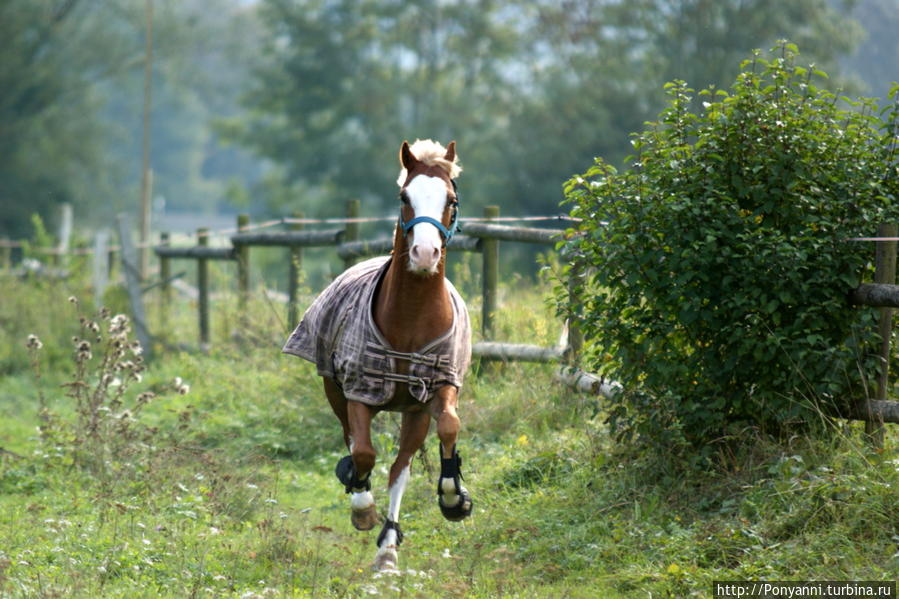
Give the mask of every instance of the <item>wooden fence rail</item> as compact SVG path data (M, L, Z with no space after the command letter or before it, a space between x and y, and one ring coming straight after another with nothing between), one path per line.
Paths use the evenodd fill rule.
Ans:
M374 239L340 243L336 249L338 256L343 259L368 257L386 254L393 249L393 237L382 237ZM481 239L469 236L460 235L452 238L446 247L450 251L462 251L477 252L481 251Z
M231 243L236 246L244 245L249 246L305 247L320 247L340 245L345 234L345 229L331 229L327 230L313 231L257 232L235 234L230 237Z

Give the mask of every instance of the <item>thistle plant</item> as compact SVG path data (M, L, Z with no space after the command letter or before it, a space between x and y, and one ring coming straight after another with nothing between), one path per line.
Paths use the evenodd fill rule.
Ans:
M50 426L52 418L43 392L38 384L42 440L49 441L57 436L51 432L54 427L59 427L76 464L106 473L113 463L125 462L137 452L152 449L152 437L156 430L141 423L140 416L145 407L157 398L155 391L134 389L142 382L145 369L142 344L131 338L130 318L123 314L113 314L104 306L91 317L79 315L79 333L71 338L73 370L70 380L62 385L66 390L66 396L73 400L74 420L68 424ZM38 355L43 343L34 335L30 335L26 344L31 354L32 367L36 377L40 382L40 363ZM190 387L178 377L173 381L164 385L160 389L186 394ZM78 307L78 298L70 297L69 302Z

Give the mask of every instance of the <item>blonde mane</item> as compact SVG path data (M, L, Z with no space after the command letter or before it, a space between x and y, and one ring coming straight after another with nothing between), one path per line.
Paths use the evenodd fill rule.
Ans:
M445 159L446 149L439 143L429 139L424 140L418 139L410 146L411 153L421 162L428 166L437 166L446 171L451 179L455 179L462 172L462 168L458 163L458 155L455 156L452 162ZM404 167L400 172L397 182L400 187L402 187L408 174Z

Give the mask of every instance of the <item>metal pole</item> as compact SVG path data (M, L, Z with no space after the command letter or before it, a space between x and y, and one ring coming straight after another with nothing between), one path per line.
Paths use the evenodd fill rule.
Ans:
M150 202L152 183L152 173L149 166L150 156L150 122L152 98L153 29L153 0L145 0L146 32L144 80L143 130L142 151L142 173L140 223L140 276L143 281L147 280L149 271L149 254L150 250L148 246L150 226Z

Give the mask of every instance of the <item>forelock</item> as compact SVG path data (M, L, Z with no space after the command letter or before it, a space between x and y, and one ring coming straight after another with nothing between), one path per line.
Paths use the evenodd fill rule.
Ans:
M428 166L435 166L441 168L446 172L450 179L454 179L460 175L462 171L462 167L458 162L458 153L452 162L445 159L446 149L439 143L429 139L423 140L417 139L410 147L411 153L415 156L417 160ZM403 168L400 172L397 181L398 185L402 188L408 176L407 169Z

